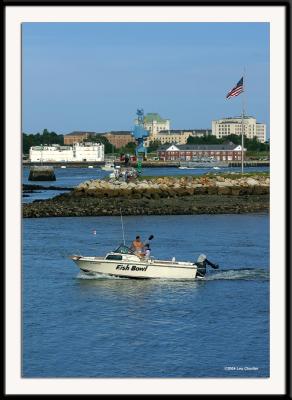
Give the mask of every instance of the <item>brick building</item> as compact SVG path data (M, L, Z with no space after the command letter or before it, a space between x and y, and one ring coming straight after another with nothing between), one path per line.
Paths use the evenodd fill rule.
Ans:
M221 161L241 161L241 152L242 148L241 145L236 145L231 142L223 144L217 145L184 145L166 144L160 147L157 151L159 159L165 161L173 160L174 161L196 161L207 158L209 159Z
M131 142L135 142L135 138L133 136L130 131L111 131L101 135L103 136L114 146L118 149L126 145Z
M96 134L97 133L93 132L75 131L65 135L64 138L64 145L72 145L76 143L80 143L83 142L84 139L88 139L91 136L95 136Z

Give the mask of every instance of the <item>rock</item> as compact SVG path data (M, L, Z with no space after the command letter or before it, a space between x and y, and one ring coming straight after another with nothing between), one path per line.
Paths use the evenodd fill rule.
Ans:
M231 193L231 187L229 186L222 185L224 186L218 186L217 191L218 195L230 195Z
M269 194L269 187L267 186L254 186L253 189L253 194L258 195Z
M205 186L201 185L196 185L194 188L194 194L198 195L198 194L202 195L200 194L206 194L208 190L209 189Z
M230 185L230 183L225 181L224 179L223 181L219 181L215 182L215 185L218 187L229 187Z
M260 183L255 179L251 178L247 178L246 181L247 184L250 185L257 185Z
M231 187L231 195L235 196L239 196L240 192L240 187L237 187L233 186L235 187Z
M215 186L209 186L207 189L207 193L210 195L214 195L217 194L218 188Z

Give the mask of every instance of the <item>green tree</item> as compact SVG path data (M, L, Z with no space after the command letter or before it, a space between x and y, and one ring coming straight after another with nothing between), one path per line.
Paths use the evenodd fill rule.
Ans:
M148 152L149 153L156 151L161 145L161 142L157 140L156 141L152 141L149 143Z
M64 137L62 134L58 134L54 132L50 132L46 129L44 129L42 134L38 133L34 134L29 134L23 133L22 136L22 142L23 154L28 154L29 152L30 147L35 146L47 144L49 145L52 144L56 144L63 145L64 143Z
M215 138L217 137L213 135L205 135L201 137L199 137L189 136L187 140L187 144L216 144L220 143L219 139Z
M187 144L222 144L227 142L231 142L237 145L241 145L242 141L241 135L230 134L232 135L225 136L217 139L215 135L211 135L200 137L194 137L190 136L187 141ZM269 143L260 143L256 137L249 139L244 135L244 146L248 151L265 152L269 151Z
M128 143L124 146L119 149L119 154L130 154L134 155L135 154L135 150L137 146L138 145L134 142L130 142Z

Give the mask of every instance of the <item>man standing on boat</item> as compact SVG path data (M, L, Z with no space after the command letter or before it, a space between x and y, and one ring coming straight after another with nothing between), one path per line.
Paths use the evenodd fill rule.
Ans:
M214 269L218 269L219 267L219 265L218 264L214 264L208 260L205 254L200 254L195 264L197 267L197 276L200 277L204 277L206 273L206 266L209 265Z
M137 238L132 242L131 249L136 253L134 254L141 255L142 253L142 251L144 247L144 245L141 240L140 236L139 235L135 237Z
M148 244L147 242L144 247L143 255L145 260L149 260L150 258L151 251L150 246L149 242Z

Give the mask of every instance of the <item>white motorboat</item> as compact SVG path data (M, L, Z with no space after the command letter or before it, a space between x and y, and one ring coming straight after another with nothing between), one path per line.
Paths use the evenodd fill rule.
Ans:
M182 166L177 167L180 169L195 169L198 167L192 167Z
M108 253L103 257L96 257L76 255L70 256L70 257L77 265L83 273L91 275L101 275L127 278L146 279L153 279L157 278L168 279L195 279L197 274L197 267L194 263L171 260L161 260L151 257L148 259L138 256L128 247L124 245L120 245L116 250Z
M104 166L101 167L102 170L107 171L113 171L115 170L115 166L113 162L106 162Z
M211 168L218 169L221 167L226 166L226 163L213 159L209 158L202 158L200 159L191 161L181 162L180 163L178 167L180 169L188 169L207 168Z

